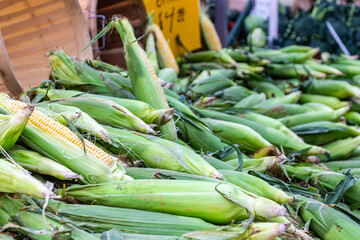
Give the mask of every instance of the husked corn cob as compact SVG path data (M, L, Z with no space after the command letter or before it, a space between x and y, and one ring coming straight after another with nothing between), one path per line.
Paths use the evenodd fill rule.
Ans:
M203 37L206 43L208 48L211 50L221 50L222 48L222 46L219 37L213 24L209 18L204 11L201 11L200 16L200 24Z
M84 148L83 144L76 134L68 128L52 119L48 117L42 113L36 110L35 109L30 117L28 123L30 126L34 126L45 131L46 132L69 142L70 142L80 148ZM84 139L86 151L103 162L109 166L114 163L114 159L108 154L93 144L89 140ZM5 93L0 96L1 100L1 105L13 113L16 113L26 106L26 104L22 102L15 100L10 99Z

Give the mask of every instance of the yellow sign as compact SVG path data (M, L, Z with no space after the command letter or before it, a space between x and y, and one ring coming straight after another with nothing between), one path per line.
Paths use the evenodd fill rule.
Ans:
M185 53L182 47L177 43L176 38L178 36L185 47L190 51L197 49L201 47L200 23L199 10L199 0L143 0L145 6L148 13L154 12L153 13L154 22L161 28L165 37L168 41L175 57L179 56Z

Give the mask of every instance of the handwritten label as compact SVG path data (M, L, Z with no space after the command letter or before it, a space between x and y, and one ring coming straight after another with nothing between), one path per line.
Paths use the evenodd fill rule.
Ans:
M185 50L177 43L176 38L178 36L185 47L190 51L197 49L201 47L200 23L199 10L199 1L195 0L143 0L145 6L148 13L154 12L153 13L154 22L159 25L175 56L177 57L185 53Z

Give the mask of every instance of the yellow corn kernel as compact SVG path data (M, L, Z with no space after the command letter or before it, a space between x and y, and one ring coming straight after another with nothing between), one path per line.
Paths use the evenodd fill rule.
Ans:
M54 136L55 136L72 143L78 147L83 148L83 144L75 133L65 126L48 117L44 114L36 110L35 109L30 117L28 123L29 125L38 127L39 128ZM109 166L114 163L114 159L108 154L101 149L96 146L88 140L84 139L87 152L100 160ZM22 102L14 100L7 100L7 107L11 112L16 113L28 104Z
M222 48L222 46L219 37L213 24L206 14L202 13L200 17L201 25L202 30L204 39L207 44L209 49L212 50L221 50Z
M175 70L177 75L179 72L179 67L176 61L172 51L169 46L169 45L164 36L162 31L161 30L158 25L154 24L152 26L152 30L155 36L156 40L156 46L161 55L160 57L162 57L166 66Z

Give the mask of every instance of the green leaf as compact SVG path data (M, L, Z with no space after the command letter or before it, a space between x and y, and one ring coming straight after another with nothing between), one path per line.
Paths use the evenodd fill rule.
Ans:
M112 229L106 232L103 232L101 235L101 240L121 240L125 239L122 233L123 232L121 232L117 229L116 228L112 228Z
M353 186L356 183L356 179L352 177L352 175L350 172L351 169L349 169L344 173L346 176L346 178L339 183L334 189L331 193L330 191L325 198L325 203L328 204L335 204L339 202L342 198L347 190Z
M94 39L90 41L88 45L80 52L83 52L85 50L91 45L107 33L111 28L113 24L112 20L111 22L109 22L107 26L98 34L94 37Z

